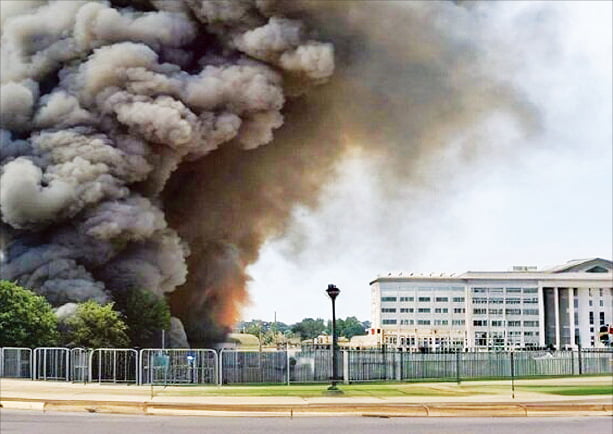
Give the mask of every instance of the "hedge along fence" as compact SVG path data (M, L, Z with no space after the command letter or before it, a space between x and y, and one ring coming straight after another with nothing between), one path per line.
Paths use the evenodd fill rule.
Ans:
M105 348L95 349L73 348L17 348L7 347L0 349L0 377L40 380L134 384L161 384L176 385L199 384L280 384L328 382L332 376L332 354L330 350L257 351L198 349L123 349ZM594 374L613 375L613 350L584 350L578 351L558 351L423 353L377 350L338 350L338 379L345 382L396 381L422 379L459 381L465 379L556 376Z

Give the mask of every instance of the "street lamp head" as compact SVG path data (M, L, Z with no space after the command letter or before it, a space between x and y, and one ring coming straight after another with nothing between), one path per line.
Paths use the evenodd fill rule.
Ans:
M340 289L333 284L329 284L326 290L327 293L332 300L334 300L340 293Z

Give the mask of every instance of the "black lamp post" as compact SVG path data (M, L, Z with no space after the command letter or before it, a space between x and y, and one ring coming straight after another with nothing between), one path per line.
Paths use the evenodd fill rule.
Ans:
M329 284L326 291L332 302L332 370L331 385L327 390L337 390L336 384L338 379L337 376L337 342L336 329L335 306L335 301L336 297L340 294L340 290L334 284Z

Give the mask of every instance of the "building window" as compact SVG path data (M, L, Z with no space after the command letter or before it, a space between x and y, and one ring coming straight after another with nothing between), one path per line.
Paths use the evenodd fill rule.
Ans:
M474 303L472 304L487 304L487 298L475 297L477 298L473 298L472 302Z
M452 320L452 325L465 325L465 320L461 319L462 320Z
M591 298L589 301L589 306L592 307L593 305L593 301Z
M524 304L537 304L538 302L538 298L536 297L529 297L531 298L526 298L523 300Z
M526 294L532 293L536 293L538 292L537 288L524 288L523 293Z
M418 320L417 323L419 325L430 325L430 320Z
M465 313L465 308L454 308L454 313L458 313L462 314Z
M592 325L594 324L594 312L589 312L589 324Z
M414 308L400 308L400 312L403 313L412 313L414 312Z
M603 295L603 288L599 288L599 294L601 298Z
M507 298L506 300L506 304L520 304L520 298L516 298L514 297L512 298Z
M383 319L382 322L383 325L393 325L397 324L397 320L395 319Z
M400 297L400 302L412 302L414 301L414 297Z
M418 308L418 313L430 313L431 311L431 309L429 308Z
M491 308L487 310L490 315L502 315L503 311L503 309L494 308L494 309Z
M437 302L448 302L448 297L436 297L435 300Z
M418 300L420 302L430 302L431 300L431 298L429 297L419 297Z
M452 301L455 303L463 303L465 301L464 297L453 297Z
M476 294L478 293L483 294L487 292L487 288L472 288L472 292Z
M435 325L448 325L448 320L434 320L433 323Z
M487 314L487 309L483 308L477 308L473 309L473 314L476 315L483 315Z
M503 321L501 320L492 320L491 322L491 326L494 327L502 327L503 325Z
M506 291L508 293L521 293L521 288L507 288Z
M537 327L539 326L539 322L537 321L524 321L524 327Z
M521 309L516 309L506 308L505 311L506 315L521 315Z
M489 301L490 304L502 304L504 303L504 299L500 298L490 298Z
M538 315L538 309L524 309L523 311L524 315Z
M473 325L476 326L487 326L487 320L473 320Z
M604 307L604 300L600 299L602 300L599 300L599 303L600 307Z
M508 327L520 327L521 325L521 321L517 321L518 320L514 321L508 321L507 323Z
M448 308L435 308L435 313L448 313Z
M395 302L397 301L397 297L381 297L381 302Z
M381 311L383 313L396 313L396 308L382 308Z
M401 325L412 325L414 324L414 320L412 319L404 319L402 320L401 321Z
M600 325L604 325L605 323L605 314L604 312L600 312L599 315Z

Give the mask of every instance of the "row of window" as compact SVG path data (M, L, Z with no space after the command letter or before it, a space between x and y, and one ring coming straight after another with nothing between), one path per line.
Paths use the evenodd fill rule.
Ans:
M394 302L398 301L403 302L414 302L416 297L395 297L387 296L385 297L381 297L381 302ZM434 302L449 302L449 297L434 297ZM451 297L452 302L457 303L463 303L466 299L463 297ZM417 297L418 302L432 302L432 297Z
M505 299L503 298L492 298L480 297L476 297L472 299L472 304L519 304L523 301L524 304L538 304L538 297L531 297L522 299L515 297Z
M442 320L418 319L419 320L407 319L400 320L400 325L449 325L449 321L444 319ZM385 325L394 325L398 324L397 319L385 319L381 322ZM453 325L461 326L465 325L465 320L452 320L451 323Z
M503 309L501 308L488 308L490 309L482 308L476 308L472 310L474 315L487 315L485 314L494 315L502 315L503 313L507 315L521 315L523 311L523 315L538 315L538 309L524 309L512 308Z
M538 315L538 309L527 309L509 308L505 309L499 308L477 308L473 309L473 315L503 315L503 313L507 315L521 315L522 313L525 315ZM400 313L419 313L426 313L447 314L450 310L447 308L417 308L417 311L413 308L382 308L381 313L395 313L399 310ZM451 311L455 314L461 314L465 313L465 308L455 308ZM591 322L593 325L593 313L591 313Z
M441 314L448 313L451 311L447 308L418 308L417 311L419 313L432 313L432 312ZM412 308L399 308L399 313L414 313L416 309ZM398 309L394 308L382 308L381 311L383 313L396 313ZM461 314L465 313L465 308L453 308L453 313L457 314Z
M445 319L436 319L432 320L428 319L420 319L416 320L412 319L400 319L400 325L449 325L449 320ZM505 327L505 320L473 320L473 325L477 327L487 327L489 322L490 327ZM510 328L513 327L522 327L522 321L506 321L506 326ZM523 321L523 327L539 327L539 321ZM382 319L382 325L394 325L398 324L398 319ZM465 325L465 320L461 319L456 320L451 320L451 325Z
M503 327L505 324L505 320L473 320L473 325L479 327L488 326L488 321L491 327ZM523 327L539 327L539 321L533 320L523 321ZM521 327L521 321L506 321L506 326L509 327Z
M482 293L480 294L489 293L496 293L501 294L505 292L503 288L484 288L476 287L472 289L472 293ZM513 293L522 293L522 288L506 288L506 294ZM534 293L538 293L538 288L523 288L523 293L525 294Z

